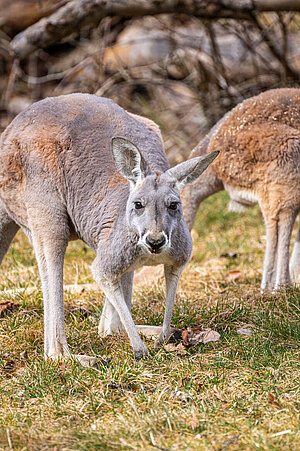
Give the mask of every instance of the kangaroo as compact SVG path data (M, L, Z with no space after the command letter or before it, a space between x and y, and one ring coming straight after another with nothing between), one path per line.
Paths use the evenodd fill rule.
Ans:
M259 203L265 222L267 236L261 290L277 289L290 283L289 266L289 249L291 234L296 217L300 210L300 89L274 89L248 99L239 104L221 119L195 148L191 153L190 158L206 154L210 149L217 148L221 150L220 157L211 165L202 178L185 187L182 196L184 216L190 231L193 225L197 211L202 200L219 191L225 189L230 197L229 209L233 211L240 211ZM290 269L293 282L300 282L300 224L292 254Z
M102 336L127 331L136 359L148 355L148 350L140 338L130 313L131 305L133 271L143 265L164 264L166 284L166 306L162 331L156 342L156 347L168 340L173 306L179 278L191 255L192 245L190 234L183 219L179 191L187 183L194 181L218 155L217 151L205 156L197 157L170 169L158 126L148 119L128 113L110 100L87 94L72 94L42 100L28 107L16 117L2 134L0 144L0 261L2 261L17 230L21 227L33 244L41 279L44 304L44 357L55 359L71 356L67 343L64 324L63 291L63 262L68 240L81 238L97 255L92 265L93 276L104 292L106 297L98 331ZM90 356L73 355L84 365L89 366L96 360Z

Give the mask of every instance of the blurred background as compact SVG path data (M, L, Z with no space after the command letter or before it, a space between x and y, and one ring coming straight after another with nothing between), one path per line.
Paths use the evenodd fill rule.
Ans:
M285 86L298 86L300 79L300 13L300 2L288 0L229 1L166 0L107 1L101 0L0 0L0 132L26 106L42 98L75 92L87 92L111 98L127 110L151 118L160 125L171 165L187 158L191 150L217 120L227 111L244 99L267 89Z

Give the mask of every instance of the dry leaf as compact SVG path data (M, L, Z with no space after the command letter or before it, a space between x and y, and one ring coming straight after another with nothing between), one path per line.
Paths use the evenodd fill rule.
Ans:
M233 271L229 271L227 275L225 277L226 280L230 282L231 281L235 281L239 278L241 277L242 273L241 271L237 270L231 270Z
M184 355L188 352L182 343L177 344L179 345L172 344L174 343L169 343L164 346L165 351L170 352L175 352L179 354Z
M187 419L187 423L191 428L193 430L199 427L200 423L200 422L196 417L192 417L192 418Z
M162 329L162 327L161 326L143 325L136 325L138 332L145 336L146 337L150 337L150 338L154 337L158 337Z
M25 350L21 352L20 355L20 359L23 360L28 360L28 352L29 351Z
M194 229L192 229L191 233L192 239L193 241L197 241L199 239L199 235L197 231Z
M145 337L155 339L159 336L162 329L162 327L160 326L146 325L136 325L138 332L145 336ZM170 331L171 333L170 337L169 337L168 341L172 339L176 340L180 340L181 338L181 330L176 328L171 327Z
M220 255L220 258L231 258L233 259L239 257L240 255L239 253L227 252L229 253L224 253Z
M171 397L175 399L177 399L181 401L186 402L192 399L192 397L190 393L182 390L178 390L177 387L174 392L175 393L171 393Z
M205 344L209 342L214 342L219 340L220 339L220 335L219 333L215 331L210 329L211 330L207 330L205 334L203 335L202 342Z
M241 335L245 335L250 336L252 335L252 333L251 329L243 328L239 328L241 329L237 329L237 333Z
M185 383L189 383L191 381L191 377L189 376L185 376L187 377L182 378L180 382L180 385L181 387L185 385Z
M66 367L66 363L64 361L60 361L59 363L59 367L62 372L64 372Z
M188 330L183 330L182 332L182 336L183 342L185 346L188 346Z
M15 304L9 301L4 301L0 303L0 316L2 316L2 314L8 311L12 311L17 308L16 307Z
M3 368L4 371L8 373L12 373L16 371L16 362L14 360L10 360L6 362Z
M275 407L279 409L281 409L281 406L272 393L269 393L268 396L268 400L269 404L270 404Z
M65 384L66 379L65 378L65 371L66 365L64 361L60 361L59 363L59 367L60 371L59 372L59 376L61 384Z
M200 343L207 344L205 343L217 341L220 339L220 334L217 332L209 328L192 328L188 327L187 330L182 331L182 336L183 342L186 347L192 346Z

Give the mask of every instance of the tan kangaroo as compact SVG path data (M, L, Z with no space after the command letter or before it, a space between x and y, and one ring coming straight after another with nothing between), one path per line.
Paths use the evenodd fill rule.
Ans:
M100 335L106 335L126 331L130 339L136 359L148 355L148 350L140 338L130 313L133 271L143 265L164 264L166 283L166 307L162 331L156 342L157 347L168 340L174 301L180 274L190 258L192 247L190 234L183 219L179 191L186 183L194 181L216 157L218 152L195 158L169 169L159 129L152 121L128 113L110 100L87 94L73 94L45 99L30 106L16 117L1 136L0 147L0 263L6 253L15 234L21 226L33 244L41 278L44 303L45 356L55 359L71 355L65 336L63 298L63 262L68 240L80 238L94 250L96 257L91 268L96 281L102 288L106 297L99 327ZM75 355L85 366L94 362L92 357Z
M290 283L289 264L289 249L291 234L296 217L300 210L300 89L276 89L268 91L244 101L229 112L219 121L191 153L190 157L203 156L212 149L221 149L220 157L211 165L202 178L185 187L183 191L183 204L184 216L189 228L192 228L199 205L205 198L221 190L226 190L230 196L229 208L234 211L242 211L258 202L264 217L267 236L261 289L276 289ZM300 283L300 224L292 254L290 268L292 281Z

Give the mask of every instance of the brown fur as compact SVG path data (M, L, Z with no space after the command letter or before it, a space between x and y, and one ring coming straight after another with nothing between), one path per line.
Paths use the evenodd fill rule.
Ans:
M270 256L265 259L265 267L271 265L270 260L280 257L284 247L284 253L288 256L288 250L291 228L297 214L300 210L300 89L277 89L268 91L244 101L224 116L192 152L191 157L202 155L214 150L218 150L222 152L201 178L185 188L183 195L183 202L185 217L190 228L192 227L196 212L201 201L210 195L223 189L227 190L231 197L231 205L244 207L256 199L259 203L265 219L268 234L273 236L272 240L267 238L268 243L278 241L275 255L275 244L273 244L273 254L270 250L266 253ZM264 272L263 288L288 283L288 262L283 263L277 263L277 271L273 260L273 269L269 269L269 277ZM246 199L241 198L239 193L245 193ZM276 270L278 275L276 285L275 280Z
M281 89L266 92L242 102L227 115L215 134L211 138L206 152L219 149L221 153L204 176L213 171L218 178L225 184L241 189L250 190L275 214L279 208L279 202L284 200L286 208L295 207L300 203L300 189L295 192L294 185L299 182L300 166L300 89ZM193 150L193 157L201 155L201 148ZM268 185L268 193L265 192ZM281 174L284 169L284 176Z
M154 172L156 175L156 182L159 183L161 174L162 173L156 170Z
M0 181L0 189L4 189L8 187L12 187L16 185L20 185L24 179L24 172L22 166L22 160L20 151L6 155L2 158L6 161L5 162L6 169L5 174L1 174ZM16 143L16 149L20 148L19 147L17 141Z

